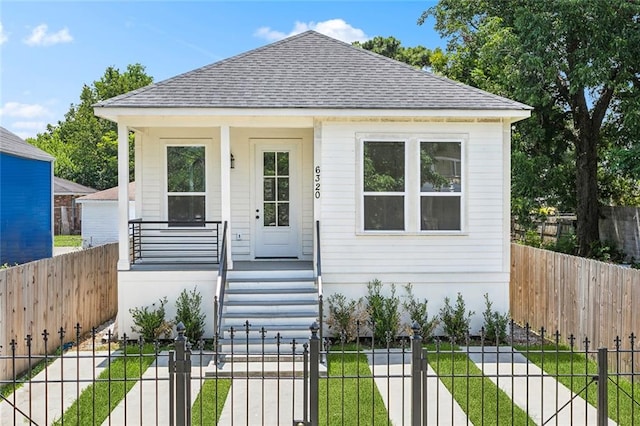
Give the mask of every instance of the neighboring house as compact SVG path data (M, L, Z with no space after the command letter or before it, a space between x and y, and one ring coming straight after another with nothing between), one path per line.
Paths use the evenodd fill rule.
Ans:
M78 234L81 229L81 207L77 205L75 200L79 197L94 193L98 190L58 177L54 177L54 235L71 235Z
M53 164L54 158L45 152L29 144L16 135L0 126L0 265L23 263L52 256L53 236L52 202L53 198Z
M91 247L118 241L118 187L112 188L81 197L76 200L76 203L82 207L82 242L83 248ZM129 219L135 219L135 182L129 183Z
M197 287L212 314L214 295L219 293L216 283L222 224L228 223L228 285L221 329L250 322L253 330L263 325L269 330L296 328L281 317L297 317L298 335L309 336L308 326L317 314L318 274L317 261L320 257L324 297L339 291L351 298L366 295L366 283L376 278L385 283L412 283L417 297L428 298L431 312L436 313L446 295L454 299L457 292L463 293L469 309L483 312L483 293L488 293L496 310L508 311L510 256L510 139L512 123L530 117L530 107L409 66L325 36L309 31L96 104L95 114L118 123L120 181L129 181L128 133L135 133L136 212L142 221L128 224L126 185L120 191L119 331L130 333L129 307L149 305L168 295L170 308L180 290ZM213 334L213 314L207 319L207 335ZM129 227L138 229L129 240Z

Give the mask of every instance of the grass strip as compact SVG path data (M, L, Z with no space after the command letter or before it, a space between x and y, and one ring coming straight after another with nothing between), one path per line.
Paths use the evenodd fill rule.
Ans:
M140 346L128 346L124 355L114 355L110 364L106 369L102 371L94 383L83 390L79 397L65 412L62 419L56 421L53 425L78 425L78 417L83 425L89 419L93 419L93 424L101 424L108 417L111 412L124 398L129 390L135 385L155 359L155 347L151 344L145 344L140 352Z
M78 247L82 245L82 239L81 235L54 235L54 247Z
M436 353L429 352L428 357L429 363L438 375L440 380L452 394L454 398L473 424L480 425L518 425L535 424L520 407L514 404L510 397L500 389L487 377L482 377L482 372L468 357L465 353L440 352Z
M42 355L38 355L38 357L43 359L37 363L29 370L16 379L15 383L10 383L0 386L0 395L1 395L7 398L31 380L57 359L61 353L59 348L55 353L46 357ZM8 361L10 359L3 358Z
M597 363L580 352L573 352L566 346L547 345L537 346L515 346L518 350L534 364L575 393L582 391L579 395L593 406L597 408L598 385L596 381L586 386L598 372ZM640 423L640 384L632 385L631 381L615 374L610 374L608 385L608 417L621 425L630 425Z
M229 391L231 386L231 379L206 379L203 384L201 389L192 407L192 425L214 425L218 423L220 417ZM202 403L202 413L199 411Z
M382 398L371 376L366 355L362 353L355 353L342 352L328 354L328 377L319 379L319 421L321 425L340 424L355 424L357 419L359 425L381 425L390 424L389 417Z

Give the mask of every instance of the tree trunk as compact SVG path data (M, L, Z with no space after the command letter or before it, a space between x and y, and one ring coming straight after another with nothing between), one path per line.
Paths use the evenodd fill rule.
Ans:
M599 241L599 209L597 175L597 166L598 162L597 151L599 135L599 131L589 131L587 123L583 120L580 126L576 143L576 162L577 228L578 256L591 257L595 243Z

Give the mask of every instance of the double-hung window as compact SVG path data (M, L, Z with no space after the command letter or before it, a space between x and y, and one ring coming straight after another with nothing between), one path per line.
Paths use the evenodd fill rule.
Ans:
M364 231L405 231L405 201L406 197L405 166L405 141L364 141L363 146L363 205Z
M461 142L428 142L420 141L420 231L461 231L462 161L462 155Z
M408 135L398 138L374 135L361 139L361 160L362 196L360 205L361 213L361 231L372 233L376 231L417 233L460 233L464 227L464 182L463 145L464 135L437 135L426 137L419 135Z
M206 197L205 146L167 146L167 215L169 226L203 226L205 221Z

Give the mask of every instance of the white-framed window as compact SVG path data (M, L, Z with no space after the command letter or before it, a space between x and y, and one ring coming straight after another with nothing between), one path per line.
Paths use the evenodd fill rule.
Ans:
M362 207L363 219L363 230L368 231L405 231L406 174L405 159L405 141L363 141L363 161L362 165L363 177L363 203Z
M167 197L167 219L170 226L203 226L206 219L206 157L205 146L199 145L167 145L166 149Z
M465 183L464 143L467 135L435 135L374 135L358 135L360 146L359 172L361 181L361 195L359 204L360 232L369 233L450 234L464 233Z
M462 231L462 142L446 142L420 141L420 231Z

